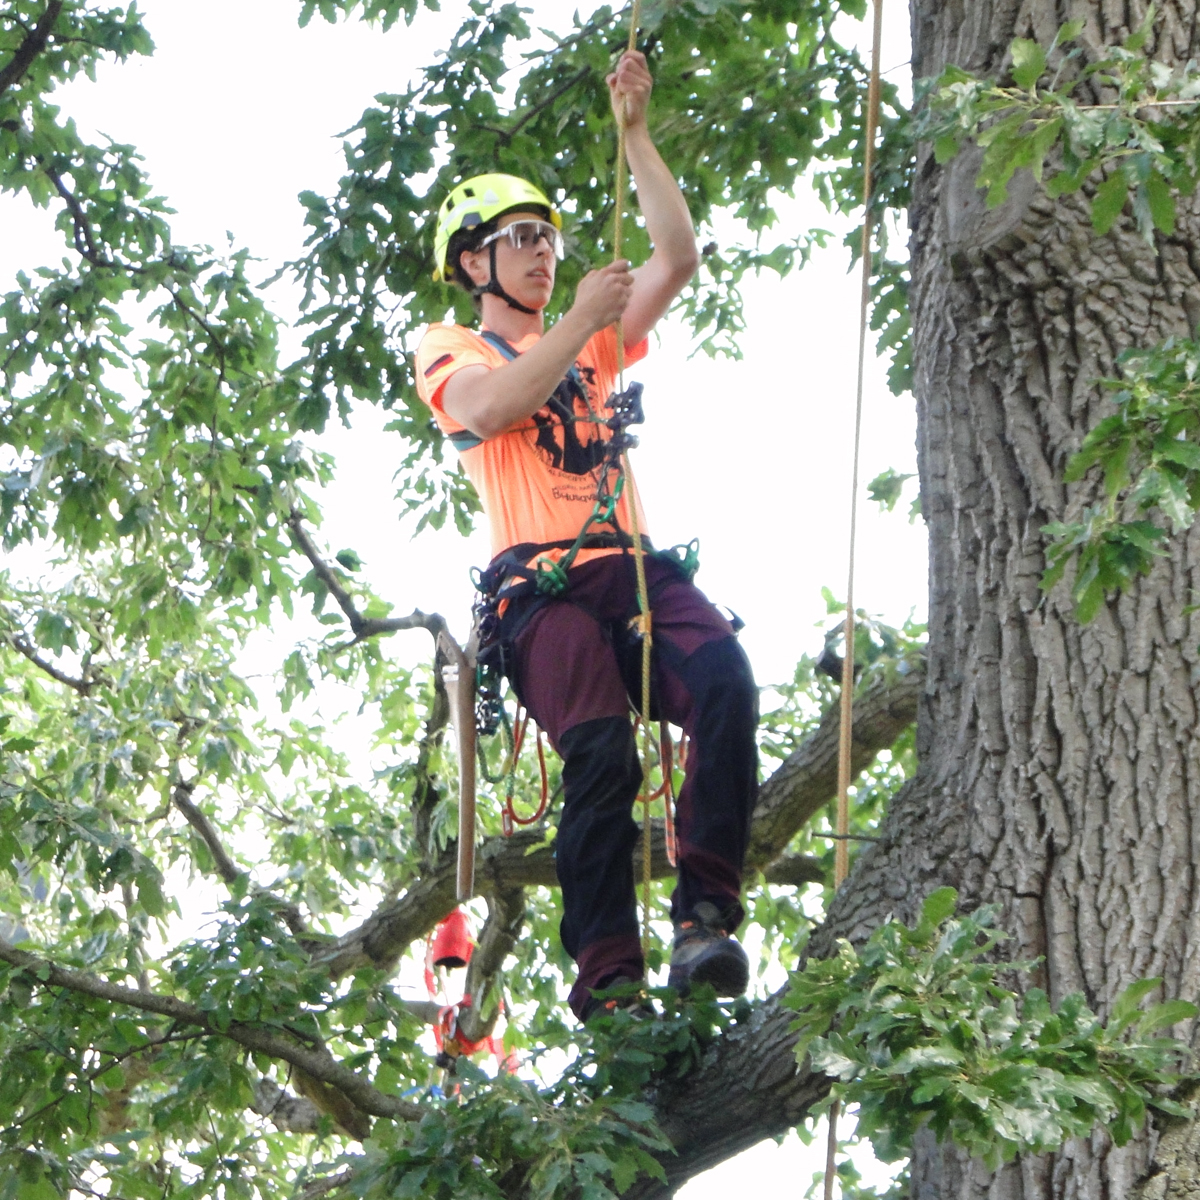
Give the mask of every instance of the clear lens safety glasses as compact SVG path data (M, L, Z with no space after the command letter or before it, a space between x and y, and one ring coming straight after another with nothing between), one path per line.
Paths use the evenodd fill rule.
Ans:
M502 238L507 238L513 248L517 250L534 246L540 238L545 238L557 259L562 260L564 256L564 242L561 232L550 223L534 219L527 219L513 222L486 237L479 245L480 250Z

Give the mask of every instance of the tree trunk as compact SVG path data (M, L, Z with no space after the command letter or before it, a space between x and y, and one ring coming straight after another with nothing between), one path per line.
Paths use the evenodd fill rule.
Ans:
M1084 629L1073 618L1067 583L1043 597L1044 524L1074 517L1098 496L1095 479L1064 486L1063 468L1087 430L1113 408L1096 381L1114 375L1120 350L1192 333L1200 316L1200 210L1184 200L1176 234L1148 247L1126 216L1105 238L1092 231L1086 194L1051 202L1031 179L1015 181L1007 205L989 213L973 183L979 159L966 154L940 168L926 145L919 152L912 213L912 298L922 504L930 535L929 677L918 720L919 773L893 804L883 842L864 855L833 912L827 934L866 930L892 911L908 919L934 886L955 885L965 906L1000 902L1013 956L1045 959L1037 982L1057 1001L1076 990L1103 1016L1120 990L1138 978L1162 975L1164 995L1194 998L1200 991L1196 829L1192 817L1200 771L1197 702L1200 626L1183 610L1194 601L1200 538L1174 539L1172 556ZM1154 1163L1158 1135L1150 1128L1123 1150L1101 1135L1068 1144L1059 1154L1018 1162L993 1176L955 1151L924 1142L913 1163L915 1197L1094 1200L1134 1196L1148 1175L1144 1195L1181 1195L1197 1166L1196 1137L1175 1136L1170 1166ZM1086 17L1085 41L1092 47L1119 42L1143 18L1144 2L1054 3L1049 0L913 0L914 77L935 76L949 62L990 77L1002 76L1013 36L1049 42L1061 22ZM1148 53L1165 62L1183 62L1197 52L1195 3L1161 3Z
M1163 976L1163 997L1200 996L1200 833L1191 813L1200 793L1198 706L1200 621L1185 611L1200 591L1200 533L1173 539L1171 555L1084 628L1074 620L1068 582L1042 595L1046 523L1073 519L1099 496L1098 480L1064 485L1065 463L1112 404L1096 381L1116 375L1119 352L1194 332L1200 320L1200 202L1182 200L1176 234L1146 245L1127 215L1103 238L1090 227L1090 192L1051 202L1029 176L1014 180L1006 206L989 211L974 184L979 154L964 153L942 168L924 145L918 156L912 211L912 303L922 505L930 536L929 669L918 715L919 772L893 801L878 843L863 853L809 950L828 955L835 936L863 937L891 913L910 921L933 888L954 885L964 907L1000 903L1012 958L1042 958L1033 981L1057 1001L1078 990L1103 1018L1117 995L1136 979ZM1117 1149L1103 1133L1069 1143L1058 1154L1022 1159L995 1174L925 1135L913 1159L913 1196L923 1200L1193 1200L1200 1192L1200 1123L1173 1122ZM743 1077L756 1079L755 1101L719 1131L712 1116L672 1094L658 1096L659 1117L678 1140L669 1188L641 1185L637 1197L663 1197L696 1169L797 1119L821 1088L804 1072L785 1081L757 1077L784 1056L784 1016L770 1003L757 1016L763 1026L721 1048L689 1086L705 1098ZM915 78L935 77L948 62L1000 78L1014 36L1049 43L1060 23L1084 16L1089 47L1119 43L1145 16L1145 0L1061 3L1044 0L912 0ZM1167 63L1184 62L1200 50L1195 0L1161 2L1147 53Z

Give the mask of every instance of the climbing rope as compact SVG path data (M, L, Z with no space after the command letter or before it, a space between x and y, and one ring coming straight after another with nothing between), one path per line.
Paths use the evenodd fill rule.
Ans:
M872 265L871 244L871 211L876 134L878 125L880 93L880 62L883 0L873 0L872 55L864 130L863 221L861 239L861 290L849 529L849 555L844 634L844 653L840 694L840 718L837 808L837 834L834 880L835 889L840 888L848 873L849 789L851 770L855 638L854 577L858 487L864 376ZM839 1103L835 1098L830 1107L826 1167L824 1182L824 1200L833 1200L836 1164Z
M649 952L652 869L650 762L650 713L652 626L645 566L645 553L640 534L635 488L628 454L626 450L622 457L623 472L630 486L629 506L636 576L638 607L638 628L642 641L641 685L642 741L642 784L641 788L643 860L642 897L642 949L644 957ZM621 258L626 202L628 167L626 153L626 114L622 104L618 127L614 197L613 262ZM622 321L619 317L615 326L619 391L624 393L625 343ZM627 52L635 51L641 12L641 0L631 0Z

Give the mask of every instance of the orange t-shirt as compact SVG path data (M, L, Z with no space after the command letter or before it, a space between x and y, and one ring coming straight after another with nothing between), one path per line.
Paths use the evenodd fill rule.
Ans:
M576 421L566 421L549 404L507 430L459 453L463 467L478 493L490 525L493 557L516 544L572 541L594 509L603 443L612 436L604 421L608 399L617 387L616 333L612 326L593 336L581 350L575 365L591 406L578 399L574 401ZM495 370L508 361L492 344L462 326L430 325L415 356L418 395L432 408L438 426L446 436L465 429L445 412L441 401L446 382L459 369L478 364ZM628 481L616 508L621 531L631 533L630 501L636 502L639 532L647 534L645 518L634 486ZM646 339L626 351L626 364L636 362L648 353ZM512 346L519 354L529 349L541 336L533 333ZM617 551L600 548L580 551L575 562ZM611 525L593 526L595 532L611 531ZM557 559L566 551L550 551L546 556Z

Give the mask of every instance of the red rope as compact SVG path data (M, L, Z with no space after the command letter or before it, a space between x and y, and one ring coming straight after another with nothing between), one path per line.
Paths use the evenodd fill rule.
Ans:
M526 826L534 824L543 817L548 807L550 791L542 731L536 726L536 742L540 773L541 792L538 806L531 816L523 817L516 813L513 803L513 788L516 765L530 718L527 711L522 722L519 718L514 728L514 741L506 799L502 811L502 829L505 837L511 837L515 831L515 826Z

